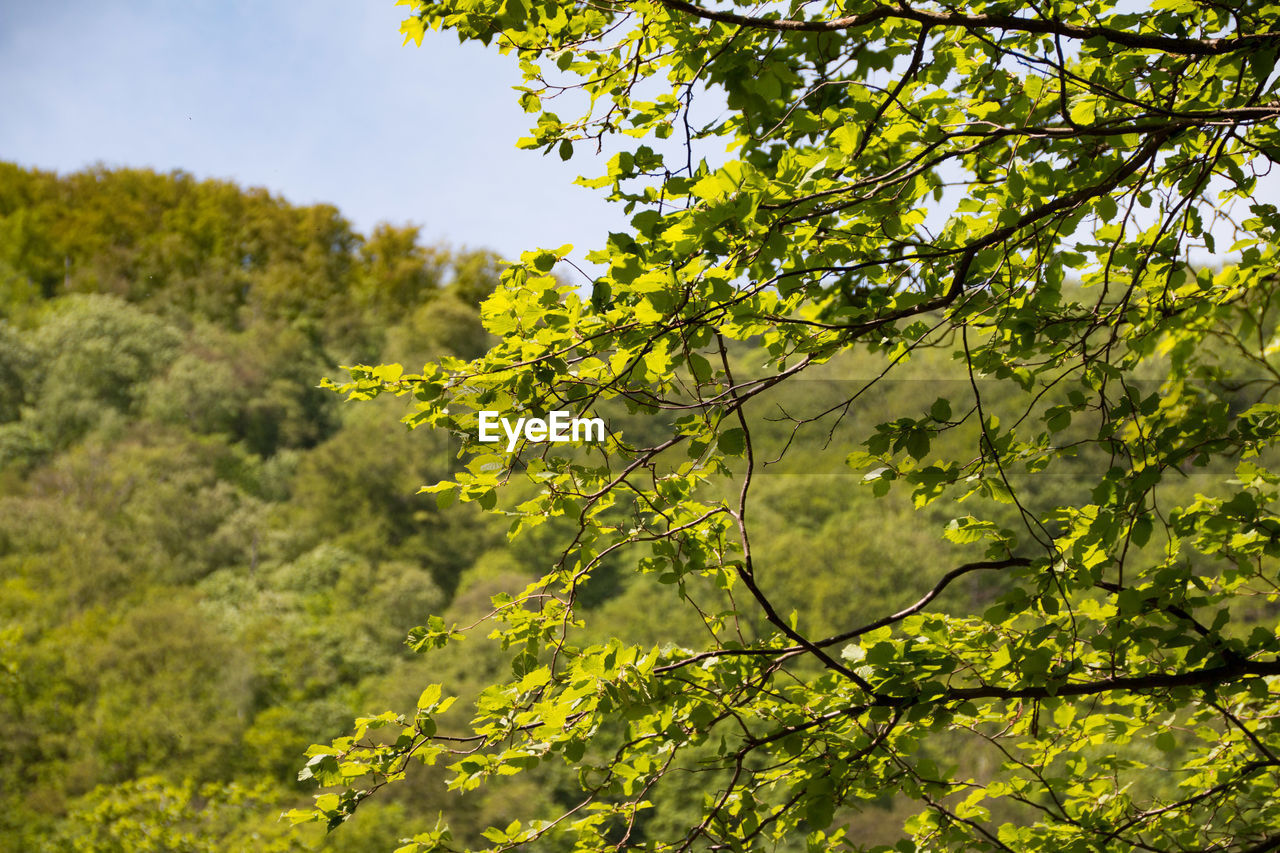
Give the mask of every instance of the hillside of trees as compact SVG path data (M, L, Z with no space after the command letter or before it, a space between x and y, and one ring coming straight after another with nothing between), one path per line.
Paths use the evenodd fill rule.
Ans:
M560 518L512 541L504 520L465 502L446 505L416 490L448 475L457 437L403 426L404 406L393 398L354 406L320 384L349 365L475 357L489 346L478 307L496 284L500 264L490 253L421 246L416 228L384 225L362 236L332 206L297 207L267 193L178 173L100 169L60 176L0 163L0 849L40 851L389 850L446 812L457 835L500 823L515 803L572 804L574 774L543 769L479 792L447 791L440 775L426 768L333 833L281 820L281 812L310 804L315 781L299 781L307 747L347 732L359 716L389 708L411 711L425 683L447 681L462 698L452 717L465 724L468 704L511 656L481 640L423 657L404 638L434 615L465 625L488 613L491 597L536 579L563 544ZM973 543L961 534L945 542L936 532L956 507L916 509L908 496L875 500L865 477L815 461L886 409L929 406L964 375L924 352L911 378L875 389L845 421L790 447L785 463L757 479L758 557L774 595L811 633L826 634L912 602L931 586L939 559ZM665 646L696 642L705 625L664 605L671 580L607 560L581 593L596 639ZM753 409L761 458L791 441L792 414L837 402L866 368L850 357L782 400L762 398ZM896 839L907 812L887 796L838 816L853 838L868 844ZM656 839L700 808L702 782L693 774L665 792L635 831ZM937 605L959 613L982 612L1004 588L990 577L973 576L951 587ZM1076 483L1061 473L1038 488L1044 505L1069 500ZM692 581L683 593L713 613L727 593ZM1223 472L1207 471L1168 488L1183 497L1211 488ZM613 427L643 437L647 420L618 408L607 412ZM939 766L985 773L960 752L933 756ZM990 513L1015 513L989 496L973 496ZM945 437L957 447L974 440L974 427ZM743 371L752 369L751 349L731 353ZM1270 612L1239 615L1241 632Z
M402 642L408 629L451 603L468 575L518 570L518 557L501 548L501 534L467 507L443 510L414 492L450 464L443 437L409 433L392 415L348 407L318 384L341 364L473 354L486 345L475 307L494 285L498 263L491 254L422 247L415 228L384 226L362 236L331 206L295 207L267 193L178 173L96 169L64 177L0 163L0 806L0 850L228 850L268 844L315 846L276 819L281 809L307 799L308 787L295 781L306 745L340 731L366 705L403 702L416 663ZM336 849L387 849L408 819L385 822L365 840L355 828Z

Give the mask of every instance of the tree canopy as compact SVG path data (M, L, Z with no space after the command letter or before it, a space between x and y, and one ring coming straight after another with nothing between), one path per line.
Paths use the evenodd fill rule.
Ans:
M1268 850L1280 845L1276 498L1277 209L1262 189L1280 150L1275 72L1280 5L1159 0L1143 10L1099 0L1047 4L572 2L568 0L408 0L407 40L444 28L513 56L525 77L518 99L536 123L522 145L568 158L585 149L613 151L606 174L581 179L632 212L631 227L588 256L602 271L585 284L555 274L571 247L527 252L481 309L495 346L477 358L351 369L348 396L408 395L410 425L455 433L463 463L427 490L503 515L515 536L539 542L545 574L525 588L497 592L474 625L435 617L409 637L428 656L492 636L510 664L460 713L450 683L427 685L414 712L363 717L348 736L312 748L303 776L331 787L295 819L338 823L422 761L463 792L561 764L576 770L573 785L484 831L487 849L826 849L872 843L849 832L853 815L879 808L906 850ZM593 446L526 443L515 453L476 440L478 411L608 413L609 436ZM657 582L650 606L673 627L630 638L588 603L599 580L632 571ZM817 474L807 492L865 492L859 511L881 521L851 537L841 524L786 509L777 480ZM866 612L868 580L807 607L795 597L798 576L817 588L841 553L859 556L879 609ZM403 851L472 847L443 821ZM943 543L921 564L905 542L923 528Z
M421 246L416 227L381 226L362 236L330 206L297 207L264 192L175 173L101 168L60 176L0 162L0 850L64 853L336 850L373 853L434 822L384 800L340 838L278 820L282 811L310 802L311 787L296 780L299 756L309 743L346 729L366 704L412 703L423 663L400 643L409 628L471 594L476 563L501 541L501 530L470 505L439 509L415 488L450 469L444 441L422 441L375 407L346 407L317 384L340 361L471 356L487 348L476 305L497 282L493 255ZM472 807L478 823L503 806ZM448 795L432 789L424 796L445 804ZM514 556L508 571L528 575Z

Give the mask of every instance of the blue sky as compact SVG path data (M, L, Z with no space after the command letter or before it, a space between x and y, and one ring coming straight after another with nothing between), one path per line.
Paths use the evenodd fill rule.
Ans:
M264 187L296 203L334 203L363 232L381 220L420 224L426 241L495 249L509 258L528 248L574 243L579 257L625 223L622 213L595 192L571 185L575 175L603 170L580 153L569 163L513 147L530 123L509 88L519 80L513 59L431 32L421 48L402 46L398 28L406 10L389 0L186 0L0 1L0 159L67 173L95 163L184 171Z
M473 248L487 247L512 258L525 249L575 244L575 259L603 244L609 230L624 230L626 216L595 192L572 185L574 176L604 171L581 144L570 163L513 147L530 123L510 87L520 79L513 59L442 33L429 33L422 47L403 46L398 26L407 9L389 0L0 0L0 159L65 173L96 163L174 169L266 188L296 203L332 202L364 233L379 221L419 224L426 242ZM1259 184L1258 198L1280 197L1280 173Z

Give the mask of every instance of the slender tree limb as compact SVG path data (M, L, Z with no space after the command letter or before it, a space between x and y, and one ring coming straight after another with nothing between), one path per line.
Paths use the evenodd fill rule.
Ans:
M1073 24L1058 20L997 14L970 15L957 12L936 12L911 8L904 5L891 6L879 5L867 12L828 20L800 20L759 17L709 9L681 0L660 0L663 6L706 20L763 30L786 32L830 32L862 28L886 19L910 20L927 26L949 27L971 30L999 30L1058 36L1078 40L1101 38L1119 46L1187 56L1214 56L1255 49L1280 38L1280 33L1269 32L1210 39L1201 39L1132 32L1102 26Z

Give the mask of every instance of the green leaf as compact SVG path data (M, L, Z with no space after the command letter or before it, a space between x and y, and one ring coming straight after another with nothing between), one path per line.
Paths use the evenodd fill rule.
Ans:
M717 448L725 454L733 456L741 456L745 452L746 444L746 436L743 429L735 427L720 433L717 440Z
M441 685L437 684L431 684L420 695L417 705L417 709L429 709L435 707L439 702L441 695Z

